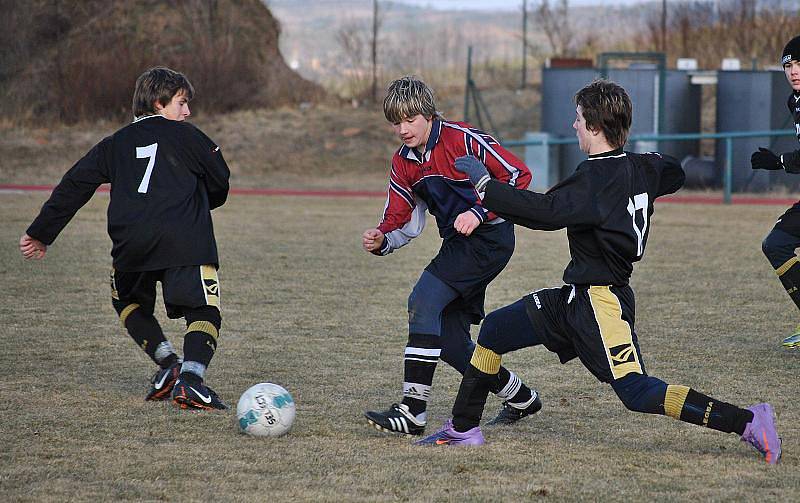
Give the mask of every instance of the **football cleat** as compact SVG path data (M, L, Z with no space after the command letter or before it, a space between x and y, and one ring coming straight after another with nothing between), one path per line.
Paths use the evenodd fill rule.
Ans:
M458 432L453 428L452 420L447 420L439 431L414 443L414 445L432 446L436 445L457 446L475 446L484 444L484 438L479 426L477 426L465 432Z
M795 329L793 333L782 341L782 345L786 348L793 349L800 349L800 324Z
M519 408L513 405L508 401L503 402L502 407L496 416L486 424L490 426L506 425L510 425L518 421L523 418L536 413L542 408L542 403L538 394L535 390L531 390L532 396L530 400L525 404L523 408Z
M181 361L177 361L167 368L160 368L154 375L151 380L151 388L145 399L149 401L156 401L168 399L180 373L181 365Z
M220 410L228 409L227 405L219 399L218 395L210 388L204 385L202 379L187 373L181 374L176 382L172 391L172 400L183 409Z
M765 461L769 464L776 464L780 459L782 451L781 448L781 438L778 437L775 425L775 414L773 409L769 403L762 403L746 408L753 413L753 418L751 422L747 424L744 432L741 437L741 440L751 445L765 457Z
M369 424L373 426L378 430L383 432L394 433L412 436L418 436L423 434L426 423L418 421L410 412L407 405L394 403L388 410L383 412L369 411L364 414Z

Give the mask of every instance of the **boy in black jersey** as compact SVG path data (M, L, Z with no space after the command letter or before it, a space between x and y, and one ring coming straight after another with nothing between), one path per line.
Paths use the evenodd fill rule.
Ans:
M134 121L96 145L66 173L20 241L20 249L25 259L43 259L47 248L102 183L111 183L108 211L108 231L113 243L111 281L112 303L128 333L159 367L146 400L163 400L170 397L183 408L222 409L228 408L209 387L204 385L204 373L215 351L221 322L219 285L217 276L218 258L210 210L223 205L228 195L229 170L218 147L198 129L184 120L190 114L188 103L195 91L185 76L168 68L156 67L145 72L137 79L133 100ZM184 338L184 360L177 356L153 315L156 295L156 282L161 282L167 315L171 318L185 317L187 328Z
M782 215L762 243L763 252L773 267L779 279L796 306L800 309L800 266L794 250L800 246L800 202L797 202ZM789 41L783 51L781 62L792 91L788 98L787 105L794 120L798 140L800 141L800 35ZM788 173L800 173L800 149L778 155L765 148L760 148L751 155L751 164L753 169L784 170ZM800 324L790 336L783 340L783 345L788 348L800 348Z
M760 404L744 409L717 400L685 386L670 385L646 373L634 327L634 293L628 284L634 263L640 260L645 250L655 198L677 191L685 181L683 171L676 159L656 153L636 154L623 151L631 122L631 102L623 87L601 79L586 86L576 94L577 116L574 125L581 150L590 155L571 176L544 194L511 190L486 178L484 166L474 157L464 170L481 193L485 190L483 206L512 222L532 229L547 230L567 229L571 260L564 272L565 286L535 291L516 302L486 316L469 367L464 375L453 410L453 417L440 431L418 443L423 444L476 445L484 443L479 425L490 381L499 369L502 353L541 344L558 355L563 364L576 357L601 381L609 383L625 406L632 411L664 415L724 432L734 432L765 455L767 463L777 463L781 454L781 443L774 426L774 414L769 404Z

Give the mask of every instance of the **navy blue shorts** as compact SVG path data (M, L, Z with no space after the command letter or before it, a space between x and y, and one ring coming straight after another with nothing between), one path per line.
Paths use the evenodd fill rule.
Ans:
M785 211L778 219L774 227L775 229L779 229L791 235L800 237L800 201L799 201Z
M444 240L439 252L425 269L459 293L460 297L451 303L450 308L459 309L470 315L471 323L476 324L484 317L484 302L486 287L505 268L513 253L515 244L514 227L509 221L493 225L480 225L469 237L459 234Z

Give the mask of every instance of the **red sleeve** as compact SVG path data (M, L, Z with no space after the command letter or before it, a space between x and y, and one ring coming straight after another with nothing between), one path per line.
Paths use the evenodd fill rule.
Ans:
M470 154L480 159L487 168L492 178L521 190L527 189L532 180L532 175L528 167L512 153L500 145L492 136L477 130L473 130L474 132L469 143L471 150ZM488 211L485 219L490 220L498 215Z
M482 161L493 178L519 189L525 189L531 184L532 174L526 165L512 153L503 147L491 136L484 133L472 137L471 141L472 153Z
M377 228L384 234L400 228L410 221L414 209L416 205L411 185L408 180L404 175L402 163L398 162L396 153L392 160L392 166L387 193L387 199L381 221Z

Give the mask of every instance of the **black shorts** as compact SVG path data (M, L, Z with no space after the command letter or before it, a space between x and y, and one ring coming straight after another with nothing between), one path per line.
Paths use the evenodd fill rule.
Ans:
M469 315L471 323L476 324L484 317L484 299L487 286L505 267L513 254L515 243L513 223L505 222L493 225L480 225L470 236L456 235L444 240L439 252L425 269L459 293L460 297L448 307L459 309Z
M220 308L220 293L217 271L214 265L196 265L171 268L157 271L131 272L118 271L112 268L110 278L111 282L112 300L126 304L137 303L149 313L153 314L156 297L156 282L162 282L162 293L168 318L180 318L184 316L184 309L212 306Z
M800 201L799 201L785 211L777 221L774 227L775 228L792 235L800 237Z
M547 349L558 354L562 364L578 356L586 368L601 381L609 383L631 373L646 374L635 331L635 301L632 289L628 286L621 287L609 286L580 286L566 285L562 287L538 290L524 297L527 312L535 335Z

